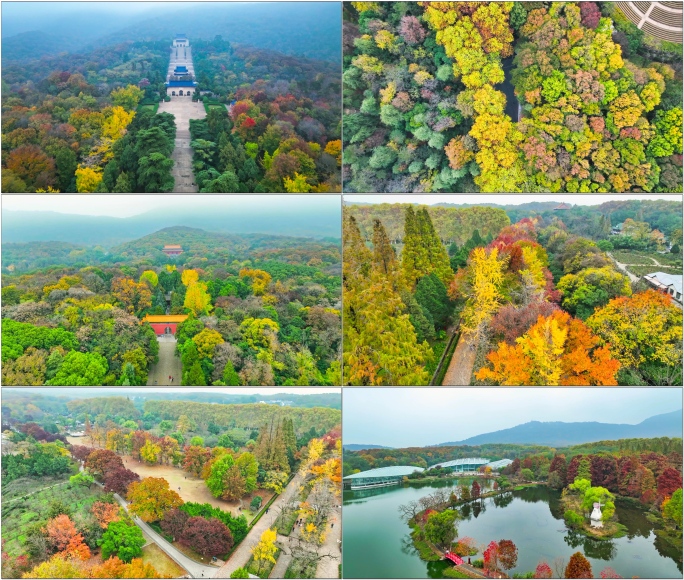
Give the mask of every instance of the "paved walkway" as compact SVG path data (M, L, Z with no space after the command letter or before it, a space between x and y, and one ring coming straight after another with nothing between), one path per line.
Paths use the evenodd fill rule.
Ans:
M182 365L180 357L175 356L176 340L174 336L163 336L157 338L159 346L159 362L151 367L148 376L147 386L166 386L171 385L180 386L182 377ZM173 384L169 379L169 375L174 378Z
M248 534L233 553L228 560L218 571L214 576L216 578L229 578L232 573L238 568L246 566L251 554L251 548L259 541L262 534L265 530L272 527L278 515L283 507L287 505L292 498L299 492L299 488L303 481L302 475L298 473L279 497L271 505L268 513L263 516L249 532Z
M323 558L319 561L316 574L316 578L339 578L339 565L341 562L341 510L338 506L328 517L328 531L324 544L317 549L318 555L329 554L335 555L335 558ZM335 525L330 529L331 523Z
M462 332L457 345L450 362L442 383L443 386L469 386L471 383L471 379L476 356L476 350L474 342L469 334Z
M191 140L189 126L189 119L201 119L206 117L204 106L201 102L192 102L191 96L171 97L171 101L161 103L157 113L166 112L174 115L177 130L174 150L172 156L174 163L172 174L175 180L173 193L196 193L198 189L195 183L192 168L192 150L190 146Z
M623 273L628 276L629 280L633 282L638 282L640 278L636 276L627 270L627 265L617 261L610 252L605 252L608 256Z

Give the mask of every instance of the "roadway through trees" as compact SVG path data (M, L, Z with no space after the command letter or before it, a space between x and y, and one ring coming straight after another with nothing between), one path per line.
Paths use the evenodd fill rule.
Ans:
M476 345L471 335L467 333L463 332L455 349L442 383L443 386L469 386L471 382L471 378L476 356Z
M172 172L175 182L172 193L197 193L198 189L195 183L192 167L193 152L190 146L191 139L189 127L189 119L202 119L207 116L202 102L193 102L190 96L175 96L171 101L161 103L157 113L167 112L174 115L176 126L175 146L172 155L174 165Z
M190 146L191 138L189 127L189 119L201 119L207 116L202 102L192 102L192 96L193 89L179 88L176 92L183 91L183 96L172 95L170 102L161 102L157 113L167 112L175 116L176 132L175 145L172 157L174 164L172 172L175 182L172 193L196 193L198 189L195 183L192 167L193 152ZM179 47L171 49L167 80L171 76L177 66L185 66L194 78L194 67L191 47Z
M246 566L251 555L251 548L258 543L264 531L272 527L278 515L284 506L286 506L298 491L303 482L304 478L302 474L298 473L292 480L283 492L271 505L268 513L263 515L259 521L254 525L240 544L235 550L230 557L214 576L216 578L229 578L232 573L238 568Z
M159 344L158 363L151 366L148 376L147 386L166 386L171 385L180 386L182 377L182 365L180 357L175 356L176 345L177 341L173 335L165 335L157 338ZM169 376L173 377L173 383L169 380Z

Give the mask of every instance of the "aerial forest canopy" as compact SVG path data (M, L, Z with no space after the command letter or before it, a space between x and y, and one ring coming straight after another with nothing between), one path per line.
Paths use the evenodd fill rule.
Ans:
M159 101L167 100L165 82L170 52L169 39L149 41L125 41L84 53L46 55L39 59L5 63L2 74L2 192L41 192L156 193L173 191L175 182L171 173L176 127L174 115L164 112L156 114ZM327 192L340 190L341 143L340 82L338 64L233 44L218 35L211 40L195 39L193 47L198 92L203 91L207 119L191 121L194 176L201 191L212 193L284 192Z
M518 211L519 220L512 224L503 208L481 206L464 208L415 206L410 204L348 205L344 207L344 383L354 385L598 385L674 385L681 381L682 339L681 306L669 295L655 290L640 276L657 271L682 276L681 223L671 223L669 237L643 221L629 217L613 228L610 208L637 217L652 209L650 200L631 206L607 205L567 209L569 227L558 212ZM654 201L665 214L682 210L680 202ZM619 264L615 255L630 265Z
M228 107L211 105L206 119L191 119L190 126L194 156L193 167L197 183L203 193L268 192L323 192L340 191L341 131L339 64L288 56L276 52L240 47L234 49L229 43L216 39L211 42L199 41L193 45L199 89L212 91L223 102L229 103Z
M45 260L42 267L4 260L2 328L3 384L8 385L146 385L151 365L157 362L159 348L154 329L141 321L146 315L183 314L189 317L177 327L177 354L183 363L183 385L329 385L340 384L341 312L340 242L255 234L226 236L178 226L110 249L82 247L72 253L79 257L67 265L57 259ZM167 257L160 249L168 243L182 243L186 251L179 257ZM24 244L12 244L12 257L18 257Z
M682 192L682 45L654 40L626 20L613 2L352 2L344 4L344 146L345 192Z

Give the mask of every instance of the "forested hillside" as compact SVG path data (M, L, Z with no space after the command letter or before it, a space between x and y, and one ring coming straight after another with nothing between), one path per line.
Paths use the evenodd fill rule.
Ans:
M677 192L682 190L681 44L665 43L656 50L641 49L644 34L634 26L625 33L614 2L482 2L421 2L387 3L352 2L345 4L344 21L345 191L366 192L623 192L630 191Z
M170 191L173 186L171 154L176 131L174 117L168 114L136 113L138 104L144 98L151 98L163 83L168 62L168 41L122 43L82 55L58 54L27 62L3 66L2 123L2 192L39 192L43 191L80 192L145 192Z
M276 52L234 47L217 37L211 42L200 41L193 45L199 89L212 91L221 102L230 103L227 115L224 107L210 107L206 119L190 121L196 180L202 192L214 193L257 192L323 192L340 191L341 135L339 66L335 63L291 57Z
M681 438L669 438L664 437L649 439L627 439L615 441L600 441L572 447L552 447L536 445L523 445L496 443L471 446L412 447L399 449L367 449L359 451L345 451L343 459L344 474L349 475L357 470L362 471L374 468L395 465L410 465L426 468L439 463L465 457L482 457L494 460L503 458L518 459L521 463L526 457L543 456L541 460L547 467L555 455L561 455L570 459L577 456L581 460L583 454L598 454L607 452L628 458L644 454L644 460L649 461L648 453L658 455L665 461L669 461L681 468L682 457L681 452Z
M273 418L278 417L292 419L295 428L298 432L305 425L309 428L313 427L318 431L326 432L341 423L341 410L319 407L307 409L264 404L236 405L221 405L183 401L148 401L145 405L144 411L157 414L163 419L176 420L182 415L186 415L195 422L201 424L212 422L222 427L257 428L262 425L270 423Z
M339 384L341 330L340 309L340 245L307 239L263 235L223 236L189 228L171 228L107 252L97 249L70 250L71 266L44 256L37 261L30 253L34 245L22 252L20 244L9 248L18 263L5 265L3 279L3 384L8 385L146 385L149 366L157 360L158 345L153 329L139 321L148 314L189 314L177 333L184 369L183 384L195 385L280 384ZM169 258L160 251L164 244L180 242L186 251L178 258Z

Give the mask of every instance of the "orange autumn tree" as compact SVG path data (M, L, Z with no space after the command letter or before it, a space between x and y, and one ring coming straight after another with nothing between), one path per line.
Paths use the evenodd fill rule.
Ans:
M95 578L158 578L162 577L152 565L144 562L141 558L135 558L129 563L125 563L116 556L112 556L101 564L93 566L90 570L90 577Z
M599 346L600 339L580 320L572 318L568 313L557 311L546 317L540 316L535 324L522 336L517 339L514 346L501 342L496 350L487 355L488 364L476 373L476 379L510 386L533 385L537 386L550 385L578 386L601 385L616 385L616 374L621 365L612 355L608 346Z
M121 519L119 506L116 504L99 501L94 503L91 508L91 512L98 522L101 528L106 529L109 523L120 520Z
M86 560L90 558L90 551L84 540L83 536L79 533L73 521L66 514L62 514L50 520L49 520L45 528L46 535L50 543L57 551L70 557L82 560Z

